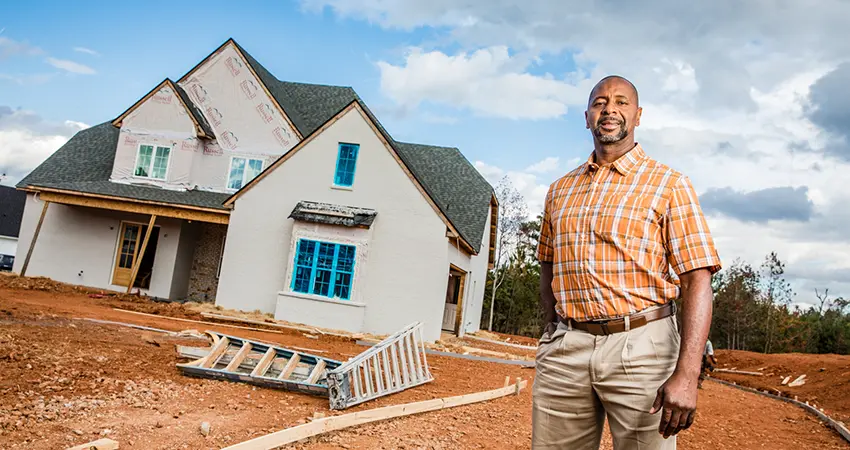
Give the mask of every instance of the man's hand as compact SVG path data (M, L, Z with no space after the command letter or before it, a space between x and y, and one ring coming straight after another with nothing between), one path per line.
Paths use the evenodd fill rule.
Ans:
M689 428L694 420L697 401L697 390L696 377L688 377L677 371L657 390L657 395L649 414L654 414L662 410L662 416L659 427L659 431L665 439Z

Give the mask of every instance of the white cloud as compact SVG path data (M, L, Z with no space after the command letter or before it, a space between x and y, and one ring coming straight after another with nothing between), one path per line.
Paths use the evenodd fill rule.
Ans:
M78 63L73 61L54 58L53 57L49 57L45 59L47 63L55 67L72 73L90 75L98 73L94 69L83 64Z
M381 88L384 94L403 107L414 108L425 101L470 110L474 113L483 116L505 117L515 119L544 119L557 117L567 113L567 106L586 102L587 82L574 86L550 75L538 76L525 73L527 63L520 57L510 55L506 47L498 46L450 56L438 51L425 52L416 47L406 56L404 64L397 66L384 61L377 62L381 75Z
M559 170L560 164L560 157L548 157L534 164L533 164L525 169L526 172L537 173L543 174L553 172Z
M24 42L17 41L4 37L0 37L0 61L8 57L16 55L20 55L33 56L42 54L44 51L37 47Z
M100 53L94 50L84 47L75 47L74 46L73 51L81 53L83 53L95 56L100 56Z
M36 114L32 112L19 109L15 110L5 106L0 106L0 176L5 176L4 184L15 184L60 147L75 133L83 129L88 128L87 124L70 120L59 123L46 121Z

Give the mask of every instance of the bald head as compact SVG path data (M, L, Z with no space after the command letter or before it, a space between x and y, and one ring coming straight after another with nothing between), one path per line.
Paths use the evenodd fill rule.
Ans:
M588 104L592 103L598 90L606 84L615 83L621 83L626 86L627 86L633 95L633 101L635 105L639 105L638 91L632 82L622 76L616 75L610 75L601 79L593 88L589 96Z

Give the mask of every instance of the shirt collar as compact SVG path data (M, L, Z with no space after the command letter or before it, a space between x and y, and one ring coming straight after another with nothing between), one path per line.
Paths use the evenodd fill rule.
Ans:
M639 143L636 143L634 147L610 164L617 172L624 176L630 174L646 157L646 155ZM596 171L601 166L594 161L594 152L591 152L586 163L587 171Z

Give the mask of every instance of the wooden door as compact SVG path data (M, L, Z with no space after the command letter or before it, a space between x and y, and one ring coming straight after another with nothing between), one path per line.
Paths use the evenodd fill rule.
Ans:
M119 244L112 282L114 285L125 286L129 284L132 273L133 264L138 254L141 245L142 233L144 225L122 222L119 238Z

